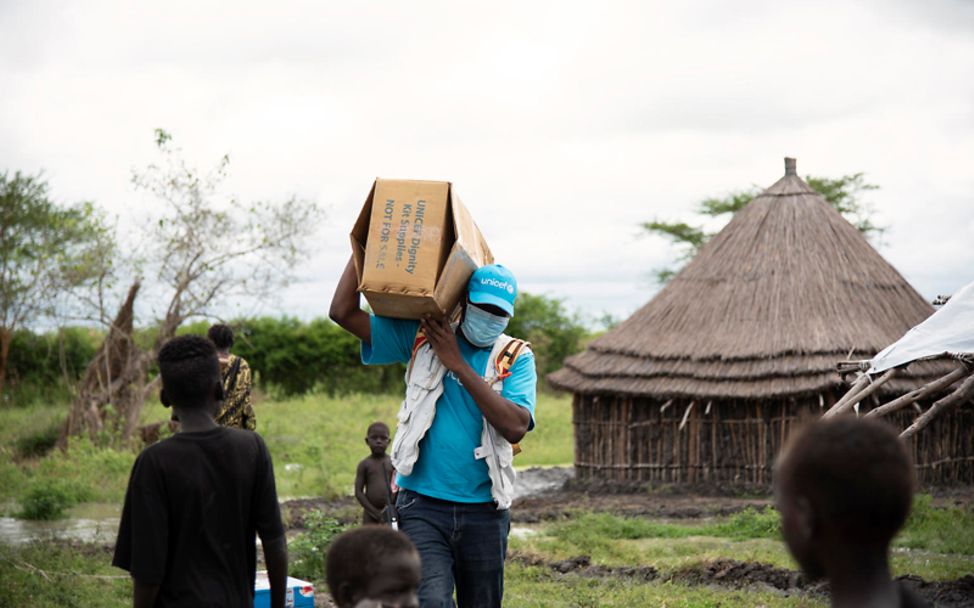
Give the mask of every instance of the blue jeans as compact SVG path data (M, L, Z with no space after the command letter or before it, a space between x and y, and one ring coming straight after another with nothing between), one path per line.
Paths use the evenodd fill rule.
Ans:
M407 534L419 551L422 565L422 579L419 591L420 607L425 608L445 608L454 606L453 594L456 587L457 605L461 608L487 608L500 607L502 602L504 569L510 523L509 510L497 510L495 503L458 503L440 500L402 489L396 500L400 530Z

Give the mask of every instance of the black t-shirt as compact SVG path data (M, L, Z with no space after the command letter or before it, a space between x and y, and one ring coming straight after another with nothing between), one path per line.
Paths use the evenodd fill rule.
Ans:
M271 458L262 438L254 432L222 427L199 433L181 433L145 449L135 461L127 491L112 565L129 571L140 583L161 585L156 607L234 607L252 605L256 564L255 531L267 543L279 539L284 533L277 497Z

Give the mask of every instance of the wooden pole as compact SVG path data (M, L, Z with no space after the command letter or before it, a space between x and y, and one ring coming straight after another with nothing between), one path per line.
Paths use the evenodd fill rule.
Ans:
M842 397L828 410L823 414L823 418L827 417L831 414L832 410L842 405L850 398L865 388L869 382L869 378L867 374L862 374Z
M695 401L691 401L687 407L681 421L679 425L679 430L682 431L686 426L689 415L695 404Z
M948 410L974 396L974 374L972 374L953 392L934 403L929 410L916 419L914 423L900 434L901 439L908 439L931 423L935 417L944 411Z
M849 409L856 403L858 403L875 392L886 382L898 373L898 369L894 368L885 372L884 374L867 386L854 394L850 391L835 405L823 415L823 419L829 418L842 413Z
M971 370L965 366L961 366L947 374L886 404L869 411L864 417L882 416L896 411L930 395L948 387L961 378L970 373Z

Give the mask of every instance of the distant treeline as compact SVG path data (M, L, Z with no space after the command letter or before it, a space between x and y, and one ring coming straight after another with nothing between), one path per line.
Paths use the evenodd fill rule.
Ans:
M355 392L376 393L397 392L402 389L404 365L366 367L360 363L358 340L327 319L304 321L290 317L229 320L235 332L233 352L245 358L253 370L258 388L271 395L283 397L312 392L339 394ZM36 333L26 330L16 331L10 354L10 391L3 397L8 403L25 404L39 400L68 400L73 386L80 379L104 337L104 331L89 328L69 327L54 332ZM539 377L561 367L565 358L581 349L592 334L576 315L568 314L559 300L521 293L516 314L506 333L531 340L536 353ZM178 332L204 335L212 322L203 320L184 325ZM149 348L155 337L155 329L147 328L136 331L135 341L143 348Z

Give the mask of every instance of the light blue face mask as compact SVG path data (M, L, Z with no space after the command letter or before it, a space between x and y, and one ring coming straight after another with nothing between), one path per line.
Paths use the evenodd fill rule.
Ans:
M492 314L468 302L461 328L466 339L476 346L484 348L492 346L508 325L509 317Z

